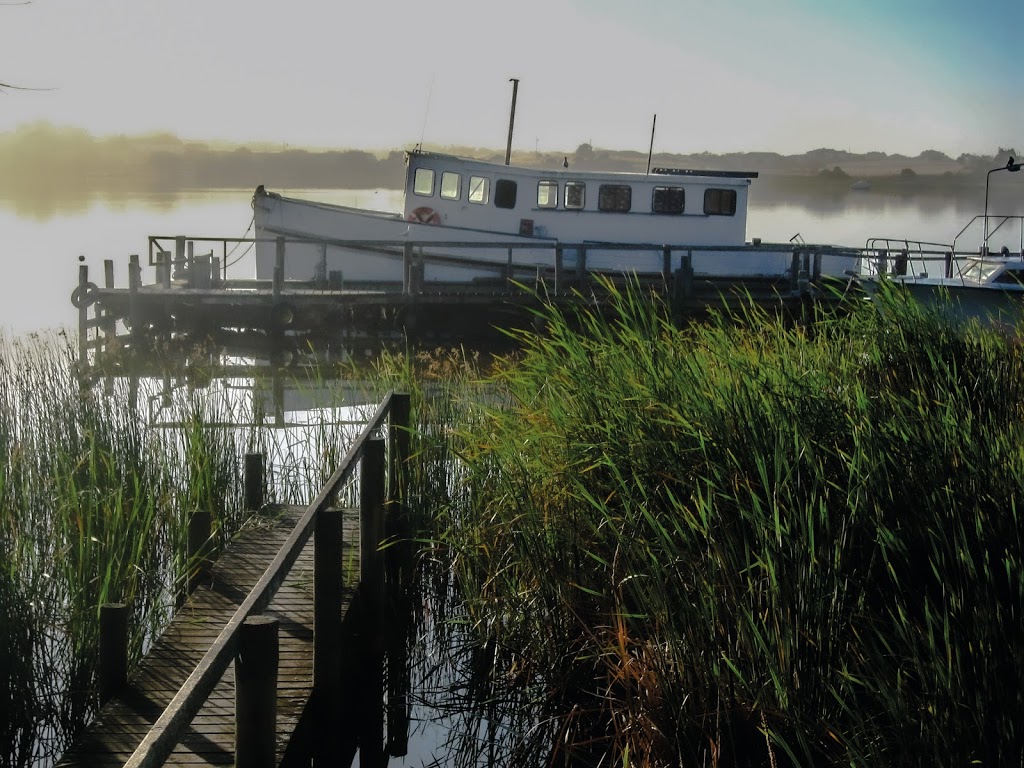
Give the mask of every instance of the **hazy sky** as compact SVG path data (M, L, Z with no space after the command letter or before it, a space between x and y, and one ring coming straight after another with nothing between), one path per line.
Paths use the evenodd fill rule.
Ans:
M917 155L922 149L993 154L998 146L1024 148L1024 0L476 0L56 0L0 0L0 82L51 89L0 93L0 133L37 119L79 126L101 135L167 131L191 138L333 147L402 148L421 141L505 148L512 77L520 78L514 144L518 149L571 150L584 141L606 148L647 150L652 117L657 114L656 150L679 152L761 150L795 153L820 147Z

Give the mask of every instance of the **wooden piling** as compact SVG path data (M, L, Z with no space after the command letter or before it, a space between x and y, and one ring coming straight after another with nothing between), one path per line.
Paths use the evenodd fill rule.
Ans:
M554 255L554 295L557 296L561 294L562 288L564 263L564 248L556 243Z
M88 264L80 264L77 294L80 298L78 309L78 359L84 373L88 360L88 304L85 300L89 290Z
M235 660L236 716L235 751L235 765L239 768L276 768L277 704L277 682L279 658L278 619L267 616L251 616L245 620L240 630Z
M275 263L272 286L272 300L275 305L280 303L285 274L285 237L276 237Z
M361 604L365 610L364 616L372 617L370 635L377 635L376 624L382 614L383 586L384 571L380 548L383 537L383 508L385 493L385 445L382 439L371 439L365 443L360 464L360 499L359 503L360 525L360 586Z
M329 717L321 718L325 727L332 727L330 716L340 712L341 650L342 617L341 613L344 585L342 562L343 540L343 510L327 507L317 514L314 536L314 572L313 689L321 712Z
M211 542L212 532L212 515L210 511L204 510L194 510L189 517L187 535L187 559L188 567L187 591L190 595L200 583L204 583L209 580L213 563Z
M265 461L262 453L247 453L245 457L243 482L244 510L253 511L261 509L264 504L265 472Z
M100 606L99 665L99 692L101 706L126 687L128 678L129 607L123 603L109 603Z
M141 270L138 254L130 254L129 259L129 320L132 336L137 337L142 334L139 294L141 286Z

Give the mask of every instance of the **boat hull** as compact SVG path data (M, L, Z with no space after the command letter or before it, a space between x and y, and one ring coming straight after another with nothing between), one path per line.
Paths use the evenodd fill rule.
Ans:
M512 278L521 280L538 271L571 273L584 270L611 273L659 274L666 269L665 247L646 243L636 247L607 243L585 242L561 246L552 238L515 236L497 232L408 221L399 215L293 199L264 193L253 198L256 234L256 278L272 279L279 260L277 239L282 238L284 252L281 261L284 279L353 283L405 283L411 259L421 266L418 279L424 283L474 283ZM679 268L683 254L689 255L695 276L776 278L789 274L793 263L792 247L675 246L667 266L672 270ZM841 277L857 265L857 255L838 253L822 255L820 273Z

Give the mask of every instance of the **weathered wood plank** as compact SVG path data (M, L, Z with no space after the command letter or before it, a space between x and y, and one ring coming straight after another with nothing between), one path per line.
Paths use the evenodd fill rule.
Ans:
M288 507L275 519L244 532L232 542L213 568L209 582L198 587L181 606L172 621L132 673L127 688L104 705L95 720L56 765L60 768L75 766L123 766L267 568L304 510ZM277 754L280 760L299 721L312 689L312 667L313 609L312 604L313 542L308 542L266 612L280 621ZM216 688L184 734L166 765L229 765L234 763L235 706L233 665L228 667ZM346 514L343 564L354 563L353 545L358 539L353 535L356 512Z

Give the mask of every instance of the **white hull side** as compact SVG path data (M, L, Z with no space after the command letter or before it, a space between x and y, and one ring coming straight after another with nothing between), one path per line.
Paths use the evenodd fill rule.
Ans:
M428 242L513 243L532 247L512 248L511 257L521 278L524 271L554 268L554 239L529 238L479 230L408 222L396 214L389 214L260 194L254 201L256 237L256 278L272 279L276 257L274 238L349 241L369 241L365 247L345 247L332 244L287 242L284 279L311 280L325 277L338 270L345 282L402 282L405 274L402 247L374 245L371 241L412 241L427 258L422 279L426 282L471 282L502 277L510 257L508 248L471 248L419 247ZM692 263L695 276L777 278L788 274L793 260L790 250L736 250L704 251L694 248ZM602 248L596 243L586 251L586 269L596 271L647 274L659 273L663 268L663 252L661 248L635 251ZM840 277L857 266L857 256L824 256L822 260L822 274ZM579 254L575 248L564 248L563 269L570 272L577 268ZM472 264L443 263L435 258L447 256L472 260ZM681 252L677 249L672 256L672 269L680 266ZM320 274L326 249L326 274Z

